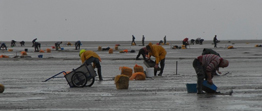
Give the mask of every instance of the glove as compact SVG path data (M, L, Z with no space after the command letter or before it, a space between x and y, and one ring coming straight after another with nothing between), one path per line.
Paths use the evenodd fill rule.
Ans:
M158 67L157 63L154 67L155 68L157 69Z

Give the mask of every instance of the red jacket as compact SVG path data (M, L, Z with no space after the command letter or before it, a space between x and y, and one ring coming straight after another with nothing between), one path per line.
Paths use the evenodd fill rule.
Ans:
M188 42L188 38L186 38L182 41L187 42Z

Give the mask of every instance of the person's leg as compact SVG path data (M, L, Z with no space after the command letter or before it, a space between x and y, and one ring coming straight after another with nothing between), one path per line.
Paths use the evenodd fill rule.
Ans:
M58 47L56 43L55 46L56 50L58 50Z
M93 64L91 63L94 62L97 68L99 79L100 80L104 80L102 79L101 66L99 60L99 59L92 57L90 58L84 62L88 65L89 65Z
M77 46L78 47L76 42L75 45L75 50L77 50Z
M193 66L197 75L197 93L199 94L203 94L204 93L202 89L202 87L203 81L205 77L205 73L203 68L199 60L197 59L196 58L193 62Z
M145 56L145 53L142 53L142 56L144 60L147 60Z
M37 52L37 46L35 44L34 48L35 46L35 52Z
M139 60L140 54L141 54L139 50L138 56L137 54L136 59L137 60Z
M165 58L161 60L160 63L160 67L161 69L159 74L158 75L158 76L162 76L163 70L164 70L165 62Z
M140 49L138 54L136 58L137 61L142 53L140 52L142 52L141 49Z
M99 79L101 82L103 80L102 76L101 67L99 60L100 59L95 58L95 60L94 61L97 68Z

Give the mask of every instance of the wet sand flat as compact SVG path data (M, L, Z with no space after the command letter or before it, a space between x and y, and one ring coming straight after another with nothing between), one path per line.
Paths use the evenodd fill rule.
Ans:
M209 110L218 111L257 111L262 110L261 99L262 101L262 71L261 67L262 57L261 47L254 47L262 41L249 41L224 41L218 44L218 48L214 48L210 41L205 41L203 45L196 44L188 46L188 49L171 49L170 47L174 45L181 45L180 41L170 41L170 45L162 45L167 51L165 70L162 77L157 76L138 81L138 80L129 81L129 89L125 90L117 90L113 78L120 73L119 67L126 66L132 68L137 64L143 66L145 71L146 67L141 60L135 60L138 50L143 47L138 41L136 46L131 46L129 42L83 42L82 48L89 50L93 50L99 54L102 60L101 64L104 81L98 81L98 76L92 87L76 88L70 88L63 75L45 82L42 81L62 71L69 71L81 65L77 50L74 50L74 46L67 46L65 41L61 46L64 50L56 51L52 49L51 53L44 53L34 52L30 42L26 42L26 46L20 47L21 46L12 47L13 52L1 51L0 55L8 55L10 58L0 58L1 64L0 81L5 87L5 92L0 94L0 110L8 111L9 110L46 110L50 111L59 110L63 111L68 110L77 111L75 110L106 111L174 111L174 110L181 111L211 111ZM196 83L196 75L192 66L193 59L202 53L203 48L210 48L220 53L221 57L228 59L230 63L228 68L220 69L223 74L229 72L229 74L214 77L213 82L218 86L218 91L223 92L234 91L233 95L198 95L194 93L187 93L186 83ZM98 46L115 48L115 44L121 44L116 51L115 49L113 54L108 54L108 51L97 51ZM23 49L28 49L28 55L32 58L11 58L19 54ZM43 46L40 48L44 50L53 46L54 42L40 42ZM124 49L135 50L135 53L119 53L119 51ZM230 45L234 46L235 49L226 49ZM38 55L43 55L43 58L38 58ZM158 41L152 41L154 44Z

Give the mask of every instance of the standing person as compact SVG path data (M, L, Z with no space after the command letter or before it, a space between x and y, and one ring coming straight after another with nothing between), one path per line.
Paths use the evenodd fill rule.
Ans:
M78 41L76 42L75 43L75 50L76 50L80 49L81 43L82 42Z
M215 48L217 48L217 42L218 44L217 35L215 35L213 39L214 47Z
M160 61L160 72L158 75L158 76L162 76L165 64L165 62L166 50L160 45L154 45L151 43L150 43L146 46L146 50L148 51L148 58L149 60L151 56L154 56L155 58L155 64L154 68L157 69L159 68L158 64L159 64ZM155 74L156 76L156 71Z
M36 38L32 40L32 46L33 48L35 43L37 39L37 38Z
M93 62L93 66L94 68L96 67L98 72L99 80L101 81L103 80L101 70L101 64L100 66L101 59L98 55L98 54L90 50L88 50L82 49L81 51L80 49L79 55L81 59L82 63L83 65L83 63L88 64L92 64Z
M136 56L136 60L139 60L140 55L142 55L143 59L146 60L146 56L148 53L147 49L145 48L147 47L144 47L140 49L138 55Z
M216 55L212 54L205 54L207 55L202 55L197 57L193 62L193 66L197 75L197 94L204 94L203 90L202 89L202 85L204 80L208 80L206 81L210 84L213 84L212 77L213 77L211 73L216 71L220 74L222 73L220 72L219 71L219 67L221 67L223 68L228 66L229 64L228 60L222 58Z
M7 47L5 43L1 43L0 49L2 49L2 48L6 50L7 50Z
M145 38L143 34L142 41L142 46L144 46L144 42Z
M188 38L185 38L182 42L183 46L184 44L187 49L187 45L189 45L188 40Z
M134 35L133 34L132 36L132 40L131 45L133 45L133 42L136 46L135 39Z
M35 49L35 52L39 52L40 47L41 49L41 44L38 42L34 42L34 45L33 45Z
M166 44L166 36L162 39L164 39L164 44Z
M61 49L60 44L62 44L62 40L61 42L56 42L55 45L56 50L60 49L60 47Z

